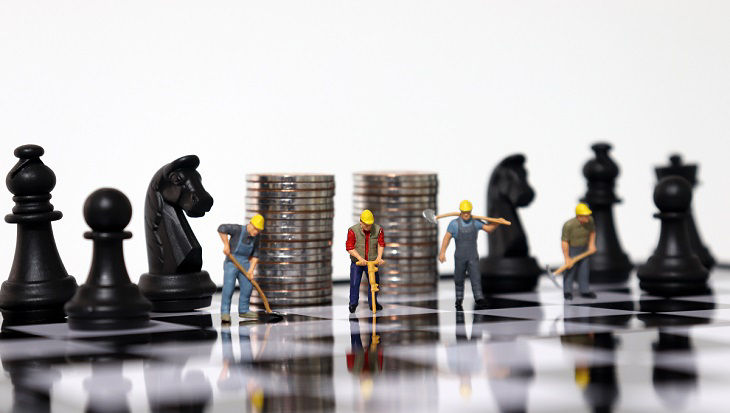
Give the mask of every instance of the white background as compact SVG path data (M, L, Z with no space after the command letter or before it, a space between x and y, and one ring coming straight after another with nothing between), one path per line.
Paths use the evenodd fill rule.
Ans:
M331 1L58 1L0 1L0 162L3 174L14 165L13 148L25 143L38 143L47 150L43 160L54 169L59 180L51 202L66 215L53 225L59 249L68 271L82 282L88 273L91 244L81 237L87 229L80 210L88 193L109 185L123 190L133 202L132 239L125 243L128 269L134 281L147 269L143 224L144 195L150 178L160 166L186 153L200 155L203 182L216 201L210 214L190 221L204 249L205 267L217 282L221 282L221 244L215 230L219 223L243 221L246 173L271 171L335 173L337 180L334 256L335 278L346 278L348 262L343 243L351 218L352 171L401 168L439 172L439 211L455 210L462 198L473 200L476 214L485 211L486 181L495 163L511 153L525 152L531 182L538 195L531 206L522 210L532 252L542 264L560 262L559 228L586 190L581 168L592 155L590 144L601 139L614 143L613 156L622 168L616 193L625 200L615 209L619 235L632 260L644 260L656 245L658 229L652 197L654 168L675 150L701 165L694 210L704 239L719 259L729 260L727 162L730 121L730 3L723 1L429 1L423 0ZM9 272L15 243L15 226L2 223L0 227L0 263ZM10 192L0 198L0 212L9 213L13 205ZM486 251L485 235L481 235L481 253ZM440 268L450 273L450 261Z

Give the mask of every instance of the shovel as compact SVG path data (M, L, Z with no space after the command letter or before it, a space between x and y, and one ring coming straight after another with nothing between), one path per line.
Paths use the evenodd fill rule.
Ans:
M265 323L276 323L283 320L283 315L271 311L267 298L257 282L245 270L232 254L227 254L228 257L233 263L239 271L247 277L247 278L257 290L264 304L265 312L258 312L258 316L259 320Z
M547 277L551 280L556 287L562 288L557 281L556 276L561 274L565 271L573 267L576 263L585 258L595 253L595 251L587 251L578 255L573 258L573 264L570 265L566 264L560 267L554 272L550 270L549 266L546 266L546 273Z
M460 212L453 212L436 215L434 210L430 209L425 209L422 214L425 219L432 224L436 224L438 219L446 217L455 217L460 215ZM493 218L482 216L472 215L473 218L476 219L494 223L498 223L504 225L511 225L511 222L506 220L503 218Z

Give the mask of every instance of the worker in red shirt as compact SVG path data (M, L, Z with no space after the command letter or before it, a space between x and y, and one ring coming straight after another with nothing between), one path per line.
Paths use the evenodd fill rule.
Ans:
M350 271L350 288L349 309L350 313L354 313L357 307L359 300L359 289L363 272L367 269L366 261L374 261L378 266L384 263L382 257L385 245L383 228L374 223L374 216L370 210L364 210L361 214L359 223L349 228L346 244L346 249L350 255L351 260ZM376 310L381 310L382 306L377 303L377 291L376 293ZM368 293L368 299L369 307L372 308L371 295ZM376 271L376 283L379 283L379 275Z

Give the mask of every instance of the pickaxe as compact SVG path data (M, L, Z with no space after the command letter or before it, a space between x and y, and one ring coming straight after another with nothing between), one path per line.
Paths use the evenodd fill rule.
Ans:
M589 250L578 255L572 258L572 264L565 264L557 269L555 272L552 272L548 266L546 266L546 274L548 277L554 284L557 288L563 288L558 284L556 276L561 274L565 271L573 267L576 263L589 256L595 253L597 251L591 251Z

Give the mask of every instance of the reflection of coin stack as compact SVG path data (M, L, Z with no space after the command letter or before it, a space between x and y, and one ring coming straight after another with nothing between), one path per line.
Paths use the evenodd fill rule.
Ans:
M435 292L437 280L436 258L437 254L437 227L427 222L422 216L423 209L436 209L436 199L438 191L438 179L436 173L410 172L363 172L354 174L354 220L358 223L361 210L370 209L375 217L375 222L384 228L386 246L383 259L387 261L380 270L380 294L421 294ZM367 290L367 283L363 283L363 289Z
M317 305L331 303L332 287L331 244L332 246L335 184L333 175L255 174L247 176L247 195L246 200L247 220L258 212L265 217L265 229L261 236L259 255L260 262L256 271L256 278L272 307L299 305ZM254 304L262 304L255 290L250 301Z

